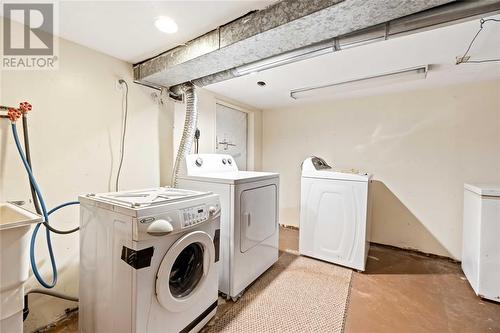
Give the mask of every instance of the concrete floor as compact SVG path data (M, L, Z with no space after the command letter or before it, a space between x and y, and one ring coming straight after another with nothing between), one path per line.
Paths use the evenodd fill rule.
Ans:
M459 264L444 259L434 258L376 245L370 248L366 272L353 274L350 301L345 329L345 333L370 332L405 332L409 333L426 332L468 332L472 333L487 332L500 332L500 304L484 301L476 296L462 272Z
M357 333L400 332L411 333L430 332L443 333L447 332L460 333L500 332L500 304L481 300L473 293L458 264L445 259L435 258L378 245L371 245L366 273L354 273L351 288L351 293L345 326L345 333ZM280 250L298 250L298 230L281 228L280 241ZM73 317L61 325L45 332L69 333L77 332L77 319ZM230 306L229 302L221 307Z

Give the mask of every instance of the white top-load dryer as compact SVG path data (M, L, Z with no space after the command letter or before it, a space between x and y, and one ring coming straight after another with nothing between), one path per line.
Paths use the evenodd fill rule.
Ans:
M369 187L371 176L367 174L335 172L323 159L316 157L310 157L305 160L302 165L300 219L299 244L300 254L316 258L362 271L365 271L365 264L369 247L370 225L370 217L371 213L369 197Z
M79 292L79 331L83 333L160 333L197 332L215 315L218 297L219 231L220 206L218 196L214 194L168 188L155 188L142 190L85 195L80 197L80 269Z
M220 195L221 209L221 263L219 271L219 291L234 299L241 295L245 288L277 261L279 236L278 215L279 174L266 172L239 171L234 159L229 155L219 154L195 154L187 156L178 179L178 187L203 191L211 191Z

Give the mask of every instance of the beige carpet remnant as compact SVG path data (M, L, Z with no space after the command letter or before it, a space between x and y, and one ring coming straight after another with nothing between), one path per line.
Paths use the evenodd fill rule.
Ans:
M352 273L351 270L317 260L288 253L283 253L276 264L266 272L243 294L242 298L232 305L224 313L219 315L205 328L204 332L236 332L241 333L270 332L295 332L299 333L314 332L342 332Z

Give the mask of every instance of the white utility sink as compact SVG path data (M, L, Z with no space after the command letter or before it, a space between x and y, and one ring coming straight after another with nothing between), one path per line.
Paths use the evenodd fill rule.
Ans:
M42 221L42 217L38 215L10 203L0 203L0 231L2 230L25 226L33 223L37 223Z
M29 251L29 233L31 225L43 221L40 216L10 203L0 203L0 332L19 333L23 333L23 316L22 312L24 303L24 283L28 279L29 267L28 255Z

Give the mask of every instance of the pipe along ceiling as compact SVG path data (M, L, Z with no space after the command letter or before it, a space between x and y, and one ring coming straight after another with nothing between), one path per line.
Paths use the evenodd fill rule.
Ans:
M158 88L167 87L174 94L180 93L180 85L186 82L191 82L199 86L204 86L260 70L285 64L328 52L332 52L369 43L412 33L500 11L500 0L457 1L453 0L321 0L314 1L294 0L283 0L260 11L252 12L191 41L159 55L134 65L134 78L136 83Z

